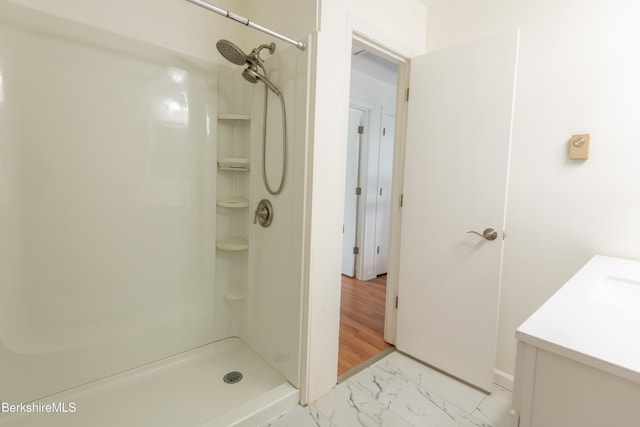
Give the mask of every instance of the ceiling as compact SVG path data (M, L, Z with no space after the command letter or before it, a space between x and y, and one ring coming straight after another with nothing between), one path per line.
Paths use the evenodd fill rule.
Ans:
M396 85L397 81L397 64L378 56L359 45L354 42L352 49L352 68L384 82L390 85Z

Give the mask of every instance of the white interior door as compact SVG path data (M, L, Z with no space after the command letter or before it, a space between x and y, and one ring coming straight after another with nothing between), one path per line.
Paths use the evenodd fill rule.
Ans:
M518 35L514 31L416 58L411 63L411 96L408 114L400 260L397 342L398 349L485 390L491 390L495 363L496 335L506 195ZM497 230L497 239L491 241L467 231L483 232L487 227Z
M356 245L357 231L358 203L358 197L356 193L356 187L358 187L359 176L360 136L358 130L363 121L363 111L350 107L349 112L348 141L345 192L345 205L343 235L342 274L352 277L355 277L355 255L353 250Z

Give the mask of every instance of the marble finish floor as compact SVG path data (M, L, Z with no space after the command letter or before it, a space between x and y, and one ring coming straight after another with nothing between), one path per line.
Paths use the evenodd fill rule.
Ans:
M434 370L398 352L394 352L337 386L329 393L307 407L297 407L260 427L334 427L379 426L402 427L508 427L512 393L495 385L491 395L487 395Z

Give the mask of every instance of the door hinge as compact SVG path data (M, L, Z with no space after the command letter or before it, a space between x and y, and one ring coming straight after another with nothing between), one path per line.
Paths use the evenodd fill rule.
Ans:
M398 306L399 298L397 295L395 298L395 307L397 310Z
M364 126L360 125L358 128L358 134L363 134L364 132Z
M400 200L400 207L403 207L404 197L403 193L402 195L401 193Z
M381 188L380 187L379 195L382 196L383 189Z
M359 194L360 196L362 191L361 187L356 187L355 190L355 194L359 196Z
M408 103L410 94L410 90L408 87L406 90L406 100Z
M377 246L377 254L380 254L380 246Z
M386 128L383 128L383 130L382 135L385 136L386 136Z
M353 250L353 254L355 255L359 255L359 247L354 247Z

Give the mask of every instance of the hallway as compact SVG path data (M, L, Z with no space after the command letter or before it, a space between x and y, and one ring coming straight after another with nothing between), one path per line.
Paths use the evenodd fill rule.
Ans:
M392 346L384 341L384 327L386 284L387 278L386 274L365 282L346 276L342 275L341 306L339 348L338 374L339 376Z

